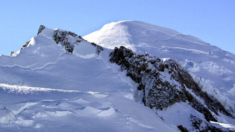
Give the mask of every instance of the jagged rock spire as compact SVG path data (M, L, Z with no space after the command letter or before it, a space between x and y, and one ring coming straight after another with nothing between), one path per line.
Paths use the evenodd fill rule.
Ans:
M44 25L40 25L37 35L40 35L38 34L42 32L43 29L44 31L45 27Z

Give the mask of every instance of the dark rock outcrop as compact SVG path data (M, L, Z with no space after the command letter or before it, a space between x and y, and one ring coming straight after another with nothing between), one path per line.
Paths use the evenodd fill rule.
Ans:
M30 41L27 41L21 48L21 50L27 47L28 47Z
M16 52L12 51L11 52L10 56L14 56L12 55Z
M73 53L74 45L79 43L82 42L83 39L76 34L72 32L68 31L64 31L56 30L54 31L54 35L53 37L56 43L59 44L59 43L64 47L65 47L66 52L69 53ZM70 37L76 38L76 42L75 40L74 42L70 40Z
M72 55L74 48L74 46L79 44L80 42L87 41L85 40L80 36L79 36L76 34L72 32L63 30L55 29L54 32L53 38L56 43L62 45L67 53L71 53ZM92 43L90 44L96 47L96 53L99 54L102 50L103 52L103 47L100 46L94 43ZM37 35L39 35L46 27L44 25L40 25L40 27L39 27ZM22 46L21 50L29 46L30 41L28 41ZM12 52L11 54L13 54Z
M79 36L76 34L72 32L68 31L55 30L54 32L54 36L53 37L56 43L59 44L59 43L64 47L65 47L66 52L69 53L73 53L74 46L79 44L80 42L85 41L81 36ZM92 43L90 44L96 47L96 51L98 55L103 49L102 47L94 43ZM73 40L70 39L73 38Z
M186 102L199 112L202 113L207 121L217 121L211 112L211 111L218 115L218 111L228 116L232 117L232 116L219 101L214 98L203 91L201 89L186 70L176 61L172 59L166 59L162 60L159 58L151 56L147 54L143 55L137 55L132 51L122 46L119 48L115 48L113 52L110 53L110 62L119 65L122 71L126 70L128 76L137 83L140 85L136 88L143 93L143 98L142 100L145 106L149 107L156 110L162 110L178 102ZM197 98L201 98L205 102L200 102Z
M45 28L45 26L44 25L40 25L37 35L39 35Z
M233 132L233 130L229 130L220 128L218 128L206 122L205 122L199 118L193 115L190 115L189 122L190 120L192 128L188 131L194 131L207 132L211 131L212 132ZM179 129L182 131L180 128Z
M187 128L186 128L181 125L179 125L178 128L181 132L189 132Z
M97 55L98 54L102 51L104 50L103 47L98 45L93 42L91 44L97 48L96 51Z

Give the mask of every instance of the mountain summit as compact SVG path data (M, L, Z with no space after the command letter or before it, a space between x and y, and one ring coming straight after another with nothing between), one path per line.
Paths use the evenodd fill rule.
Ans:
M170 58L175 59L192 75L194 79L200 86L203 90L211 94L216 98L220 100L225 106L233 112L235 108L235 66L235 55L231 53L224 51L219 48L206 43L199 39L195 37L189 35L185 35L174 30L138 21L120 21L118 22L113 22L105 25L99 30L85 36L83 38L89 41L97 43L97 44L107 48L113 49L122 45L126 47L131 49L137 53L143 54L147 53L150 55L156 56L162 58Z
M113 49L115 47L117 47L124 46L133 50L140 50L142 46L143 50L147 47L166 46L173 47L171 46L183 47L187 48L194 44L197 44L206 46L209 45L199 39L192 36L180 34L180 33L174 30L154 25L143 22L137 21L120 21L118 22L113 22L105 25L99 30L92 33L88 35L84 36L84 38L90 41L93 41L101 45L101 46ZM186 44L181 42L192 42L187 44Z
M234 113L228 105L224 105L219 98L217 98L201 88L195 80L194 76L189 74L187 70L175 59L167 58L162 58L146 53L141 53L122 46L111 49L103 47L95 43L91 43L73 32L60 29L51 29L41 25L36 36L24 44L22 48L11 56L0 56L0 91L1 95L0 102L0 131L7 131L50 131L97 131L101 132L108 131L125 131L148 132L165 131L169 132L180 131L233 131L235 119ZM175 33L175 31L157 27L167 32Z

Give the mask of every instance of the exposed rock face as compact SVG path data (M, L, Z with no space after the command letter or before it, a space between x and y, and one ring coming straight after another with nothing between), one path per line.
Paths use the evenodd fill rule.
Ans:
M80 36L79 36L76 34L72 32L63 30L55 29L54 32L53 38L56 43L62 45L62 47L64 47L66 52L72 54L74 49L74 46L79 44L80 42L87 41L85 40ZM89 43L92 45L96 47L96 53L99 54L103 49L104 48L94 43ZM46 27L44 25L40 25L37 35L39 35ZM30 41L28 41L22 46L21 50L29 46ZM11 55L13 54L12 52Z
M30 41L27 41L21 48L21 50L25 48L26 47L28 47Z
M37 35L39 35L46 27L44 25L40 25L40 27L39 27ZM28 46L30 42L30 40L28 41L22 46L20 50L24 49L24 48L28 47Z
M53 36L55 41L57 44L61 44L64 48L65 46L65 50L68 52L66 53L73 53L74 46L78 44L83 41L85 41L82 37L77 35L77 34L74 33L69 31L65 31L55 30L54 32L54 36ZM103 49L102 47L94 43L90 43L97 48L97 54L99 54Z
M54 36L53 36L56 43L58 44L60 43L64 48L65 46L65 50L68 52L66 53L73 53L74 45L79 43L83 41L83 39L79 36L76 34L72 32L66 31L55 30L54 32Z
M181 132L189 132L187 128L186 128L181 125L179 125L178 128Z
M103 47L98 45L93 42L91 44L97 48L96 53L99 54L102 50L103 52Z
M210 123L205 122L199 118L193 115L190 115L189 121L191 122L192 127L193 128L188 130L191 131L195 131L206 132L210 131L215 132L220 132L229 131L229 130L218 128L216 128L216 127L209 124ZM230 132L232 132L231 130Z
M12 51L11 52L10 56L14 56L12 55L16 52Z
M216 121L216 119L211 112L211 111L218 115L218 111L228 116L233 117L218 100L204 92L201 89L188 73L178 62L172 59L165 59L161 60L160 58L149 56L148 54L142 55L138 55L134 53L130 50L122 46L119 48L115 48L113 52L110 53L110 62L120 65L122 71L125 70L127 71L127 75L139 85L137 89L142 92L143 96L142 100L145 106L149 107L156 110L162 110L178 102L187 102L195 109L199 112L203 114L205 119L209 122L210 121ZM196 129L200 129L200 120L199 123L196 123ZM197 98L201 98L204 102L200 102ZM180 129L185 130L181 126ZM210 128L207 123L208 129Z
M44 31L45 27L44 25L40 25L37 35L39 35L42 31L43 29Z
M206 122L205 122L199 118L193 115L190 115L189 121L190 121L192 128L188 129L184 127L181 125L178 126L178 129L182 132L196 131L200 132L198 131L203 132L210 132L208 131L217 132L222 132L227 131L232 132L232 130L230 131L225 129L217 128L211 125Z

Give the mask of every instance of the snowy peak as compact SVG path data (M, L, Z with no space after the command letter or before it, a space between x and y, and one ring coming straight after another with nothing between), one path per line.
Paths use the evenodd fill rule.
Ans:
M193 77L193 78L199 85L203 91L206 91L215 97L231 111L234 111L235 107L235 102L232 100L235 100L235 94L233 88L235 84L235 66L234 68L235 60L235 55L231 53L224 51L217 47L204 42L197 38L189 35L185 35L178 32L174 30L142 22L134 21L121 21L111 23L104 26L99 30L85 36L84 38L89 41L97 43L97 44L107 48L113 49L116 47L124 46L127 48L132 49L135 53L140 54L145 54L147 53L152 56L156 56L160 58L169 58L177 60Z
M99 30L88 35L87 35L83 37L89 41L94 42L95 42L104 47L114 49L112 48L117 47L124 46L131 49L135 51L137 46L138 47L160 46L162 46L163 45L157 42L160 41L181 40L182 40L202 45L207 45L206 43L192 36L180 34L180 33L174 30L154 25L143 22L137 21L121 21L117 22L113 22L105 25ZM176 43L176 45L179 44L183 45L180 43Z
M122 46L118 48L110 49L104 48L97 44L88 42L76 34L72 32L60 29L51 29L44 26L40 26L38 34L25 44L18 54L12 57L6 56L0 56L0 91L2 99L0 114L0 128L4 131L15 131L16 128L25 131L65 131L63 130L72 131L76 130L83 131L134 131L139 132L146 131L150 132L161 131L177 131L181 130L198 131L228 131L235 126L228 124L234 124L233 111L214 97L201 89L201 85L198 85L192 75L187 72L176 59L164 58L159 58L147 53L140 54ZM147 32L144 37L142 32L139 33L135 31L135 27L151 30L151 25L146 23L131 21L122 21L124 22L114 23L104 28L107 31L113 32L120 31L116 36L124 41L131 42L142 40L151 41L145 38L152 31ZM155 30L162 30L153 33L168 35L168 36L177 32L166 29L157 26ZM140 50L139 47L147 50L146 45L140 46L128 43L122 43ZM109 42L119 42L120 40L115 37L110 37ZM194 67L194 61L188 61L187 67ZM227 124L225 128L216 124L220 122ZM132 34L141 35L136 37ZM64 120L57 120L62 117ZM136 25L131 28L131 25Z
M66 52L67 53L73 53L75 46L82 42L85 42L85 40L80 36L72 32L56 28L57 29L53 29L47 28L43 25L40 25L37 35L38 36L33 37L30 41L26 42L27 43L23 45L20 51L11 55L11 56L15 56L21 52L21 50L25 48L31 46L35 45L37 43L37 45L33 47L36 48L41 48L49 45L46 44L52 45L51 44L53 43L54 46L52 47L55 47L54 43L55 44L59 45L56 47L61 46ZM92 45L96 47L97 47L97 51L95 52L99 53L103 48L99 46L94 43L88 43L87 41L88 45ZM44 38L46 42L46 38L47 39L54 41L55 42L50 43L44 42L46 43L37 42L36 42L38 39L39 37L39 40L43 40L41 39Z

